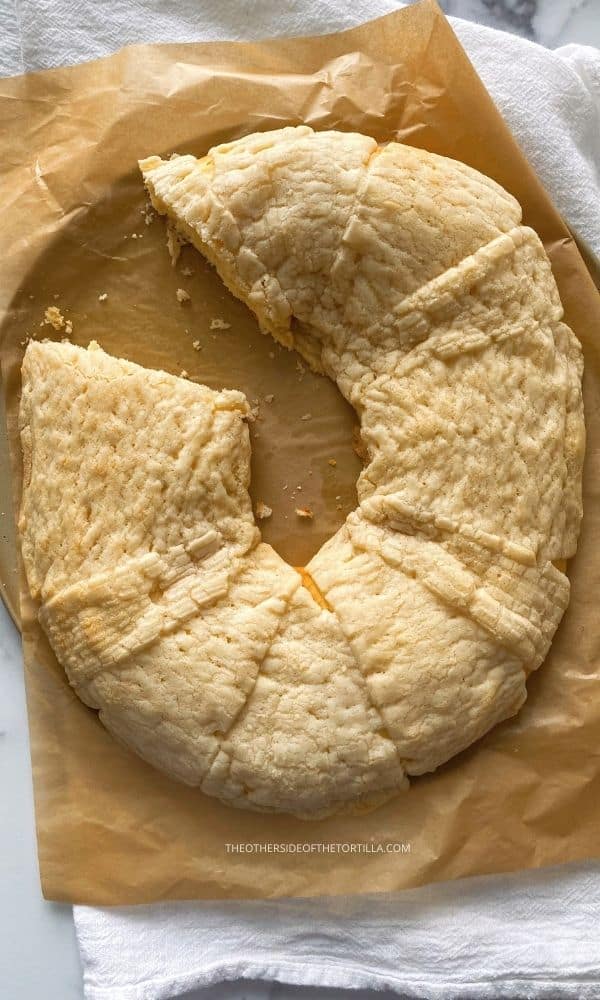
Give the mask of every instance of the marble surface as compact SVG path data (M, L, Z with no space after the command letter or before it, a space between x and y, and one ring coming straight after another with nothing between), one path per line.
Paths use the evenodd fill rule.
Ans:
M27 726L19 636L4 607L0 605L0 766L4 806L0 818L0 882L3 905L0 909L0 994L12 1000L82 1000L83 989L70 907L42 901L39 888ZM442 0L441 5L447 13L517 33L552 48L574 42L600 47L600 0ZM344 991L294 988L277 984L245 983L229 984L194 994L197 1000L265 1000L270 997L280 1000L339 1000L348 996ZM18 2L13 6L0 4L0 23L11 30L11 19L18 16ZM385 993L371 994L384 1000Z
M38 873L28 734L20 642L20 637L4 606L0 602L0 783L4 803L0 815L0 895L3 902L0 911L0 996L17 1000L78 1000L82 997L81 974L70 906L48 903L41 898Z
M600 0L440 0L440 4L447 14L478 22L493 27L512 32L551 48L555 48L570 43L578 43L600 47Z

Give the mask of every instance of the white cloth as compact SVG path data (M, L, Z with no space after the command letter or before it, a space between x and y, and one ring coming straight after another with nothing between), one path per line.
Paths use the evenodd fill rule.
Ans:
M74 908L87 1000L160 1000L229 979L276 980L289 984L384 989L418 1000L464 998L600 998L600 863L509 876L467 880L414 890L391 897L304 901L173 904L115 909ZM223 0L198 6L197 0L115 0L110 4L89 0L14 0L14 11L9 2L0 8L0 72L10 73L79 61L111 52L127 42L238 38L337 30L396 8L394 0L359 0L349 11L343 0ZM572 44L552 53L525 40L455 19L454 28L520 144L571 227L600 255L600 51ZM247 984L243 995L267 996L267 989Z
M386 989L415 1000L495 1000L513 998L596 1000L600 995L600 867L592 863L491 878L479 878L428 886L399 894L335 899L171 904L113 909L74 908L87 1000L159 1000L232 979L266 980L306 986ZM253 988L257 1000L269 994Z

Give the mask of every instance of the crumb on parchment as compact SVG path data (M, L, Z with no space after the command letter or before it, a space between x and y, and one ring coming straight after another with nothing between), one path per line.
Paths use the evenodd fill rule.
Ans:
M306 519L312 519L314 515L312 509L309 507L305 506L301 507L295 508L295 513L299 518Z
M274 394L270 393L270 394L265 395L264 400L267 404L271 404L273 402L274 398Z
M56 306L48 306L45 311L43 320L40 324L40 326L48 325L52 326L54 330L59 331L63 330L67 336L71 334L73 330L73 324L71 320L65 318L60 309Z
M210 330L229 330L232 325L220 318L213 318L210 322Z
M189 277L193 276L194 273L192 269L188 267L183 267L181 270L181 274L185 277Z
M104 302L107 300L108 296L106 292L105 292L98 295L98 301L100 302Z
M180 255L182 246L185 241L182 238L171 223L167 221L167 230L166 243L172 266L175 267Z
M56 331L63 329L65 325L65 319L60 309L56 306L50 306L45 309L43 324L52 326Z
M337 466L337 462L335 458L329 458L328 460L328 464L332 467L336 467Z
M202 346L199 340L194 340L192 344L193 348L197 351L198 351L202 350Z
M176 295L177 301L181 304L191 301L191 297L188 292L181 288L176 289Z
M312 414L310 413L305 413L300 419L303 421L308 421L312 419Z
M272 517L272 508L267 505L262 501L258 501L256 505L255 512L257 519L263 520Z

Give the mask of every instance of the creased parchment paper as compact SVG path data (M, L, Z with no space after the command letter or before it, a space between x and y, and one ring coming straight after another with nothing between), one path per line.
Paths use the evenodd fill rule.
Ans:
M16 427L21 360L26 336L62 335L41 324L47 306L56 305L73 324L72 340L85 346L94 337L108 352L218 386L238 387L262 403L253 429L253 497L274 508L263 534L289 562L302 565L353 509L359 460L351 448L355 416L330 382L303 370L296 358L260 335L250 314L228 294L210 268L188 247L174 269L167 255L163 222L149 217L135 161L146 154L203 153L216 142L288 123L362 131L381 141L399 139L462 160L496 179L518 198L549 252L569 322L584 344L588 441L585 471L585 518L577 556L569 566L573 597L546 663L529 682L529 699L520 714L434 774L415 780L409 793L367 815L312 822L236 811L162 776L115 742L71 691L36 621L36 609L23 591L21 607L42 887L48 898L103 904L182 898L333 894L393 890L433 880L557 863L600 853L600 644L599 583L600 301L572 239L516 145L438 7L427 1L339 35L248 43L135 46L99 62L7 80L0 83L0 116L3 139L2 307L1 354L15 501L19 496L20 458ZM3 517L2 577L16 608L14 555L8 512ZM289 492L300 485L299 497L316 511L312 523L297 522ZM351 847L323 850L328 844L369 845L367 853ZM191 303L177 303L178 287L189 292Z

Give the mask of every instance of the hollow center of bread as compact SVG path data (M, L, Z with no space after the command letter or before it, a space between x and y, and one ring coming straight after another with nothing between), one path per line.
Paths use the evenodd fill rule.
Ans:
M296 352L278 351L266 378L264 369L260 376L263 391L255 394L256 357L249 357L249 367L241 386L257 415L249 424L251 451L251 471L250 494L262 537L291 565L302 568L336 532L357 504L356 484L363 465L355 449L359 419L329 378L312 373L304 367L299 371L300 360ZM257 351L274 344L255 330L254 337ZM269 516L261 517L266 506L271 512Z
M189 244L182 248L175 275L164 251L164 228L155 225L147 227L145 241L154 252L148 254L148 268L155 267L148 283L148 295L156 296L155 307L162 312L171 344L177 344L176 368L173 347L169 356L175 375L183 368L190 379L218 390L226 387L243 391L253 412L248 424L251 448L251 471L250 490L253 509L257 514L266 507L273 513L257 520L263 539L291 566L305 566L357 506L356 484L363 465L356 451L359 417L330 378L314 373L296 351L290 351L277 344L272 337L261 333L255 315L226 289L214 268ZM164 285L167 280L184 285L192 299L182 307L173 296L165 303ZM210 328L216 318L220 326ZM182 271L193 272L188 278ZM312 516L301 516L307 510Z

